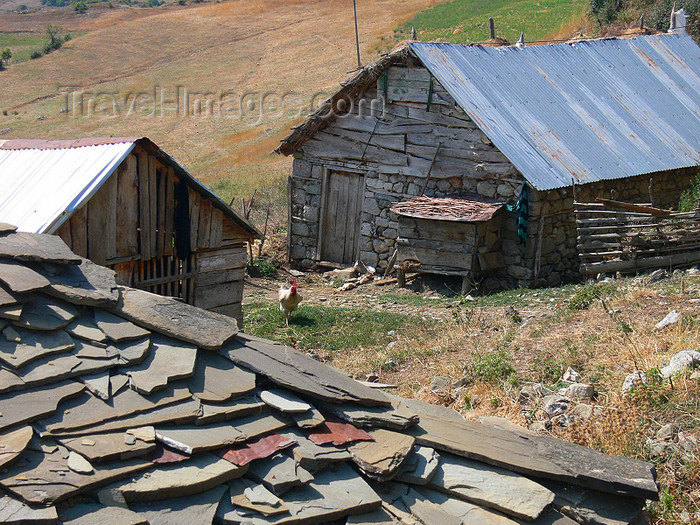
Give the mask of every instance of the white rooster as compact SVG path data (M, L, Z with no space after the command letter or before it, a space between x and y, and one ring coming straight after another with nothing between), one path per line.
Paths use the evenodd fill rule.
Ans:
M289 321L291 313L296 309L302 300L302 296L297 291L297 283L293 280L289 280L289 287L282 285L279 291L279 307L281 311L285 313L286 319L286 325L289 326Z

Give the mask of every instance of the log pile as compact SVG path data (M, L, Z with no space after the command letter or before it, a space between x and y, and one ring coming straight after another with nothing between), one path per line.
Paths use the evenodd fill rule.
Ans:
M581 262L580 271L585 275L614 272L631 273L644 270L692 265L700 262L700 209L689 212L677 212L655 208L649 205L627 203L600 199L594 203L575 202L578 253Z

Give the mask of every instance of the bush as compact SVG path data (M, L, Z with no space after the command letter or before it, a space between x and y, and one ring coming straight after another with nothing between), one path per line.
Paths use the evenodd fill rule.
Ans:
M43 56L43 55L42 51L38 50L35 50L31 53L30 58L31 59L37 59Z
M88 9L87 3L84 1L79 1L74 4L74 9L76 12L81 14L86 12Z
M590 0L590 16L596 20L601 26L615 21L622 7L622 0Z
M689 188L682 193L679 199L678 207L678 211L684 212L688 212L698 208L700 201L700 171L696 176L690 188Z
M466 368L467 377L473 380L478 380L491 383L496 383L509 378L516 372L512 364L512 356L508 350L504 348L497 348L490 352L479 352L474 354L472 361Z
M246 268L248 275L255 277L274 278L276 275L277 269L279 265L276 261L266 258L260 258L248 262L247 269Z

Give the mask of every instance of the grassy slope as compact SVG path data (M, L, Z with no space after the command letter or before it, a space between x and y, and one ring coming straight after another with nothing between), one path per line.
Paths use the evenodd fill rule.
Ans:
M700 316L696 310L700 295L700 274L683 272L653 285L644 277L537 290L513 290L474 300L461 299L445 287L430 290L424 283L414 284L414 291L378 288L370 284L346 293L301 283L304 301L287 328L273 298L264 301L258 286L247 290L245 331L289 343L363 379L366 374L378 374L380 382L397 384L399 393L450 406L472 419L485 415L500 415L525 426L544 418L541 401L533 405L519 403L520 385L541 382L555 391L565 385L558 380L569 366L581 374L583 382L595 384L600 415L570 428L555 427L554 434L606 452L655 462L664 490L662 503L653 505L654 524L681 523L680 516L684 508L692 515L700 510L700 459L684 460L675 453L653 457L648 446L661 426L672 421L691 439L700 438L700 379L683 374L671 383L654 381L655 372L679 351L698 348L700 341ZM623 377L637 369L648 372L651 384L631 397L621 397ZM674 308L682 314L681 323L656 331L655 324ZM431 380L438 375L460 383L444 391L430 392Z
M527 41L543 39L568 28L576 26L581 20L589 3L589 0L492 0L486 1L464 0L453 0L419 13L398 30L399 35L409 35L411 28L415 26L419 39L424 41L439 39L451 42L475 42L487 40L489 36L489 16L494 18L497 36L515 42L523 30Z
M152 92L154 86L165 88L166 98L172 98L178 85L197 92L228 92L235 96L265 92L309 94L332 89L354 65L352 3L348 0L293 0L282 2L267 0L234 0L226 2L160 9L114 8L81 20L67 19L66 28L90 31L67 42L62 49L43 58L13 65L0 75L2 90L0 110L7 110L8 116L0 116L0 129L12 128L0 138L29 137L61 138L90 135L147 135L206 183L214 187L227 200L234 196L249 196L256 187L266 198L284 197L283 185L289 173L290 160L269 154L289 128L309 111L309 106L280 115L268 116L258 123L248 118L188 116L77 117L60 112L66 106L65 96L58 94L58 86L74 86L87 92L127 94L141 91ZM431 0L411 0L399 3L388 0L378 0L362 4L359 10L362 51L368 50L379 35L388 34L412 15L431 4ZM3 15L8 24L27 29L33 15ZM39 12L36 31L42 32L47 15ZM363 60L374 58L366 53Z

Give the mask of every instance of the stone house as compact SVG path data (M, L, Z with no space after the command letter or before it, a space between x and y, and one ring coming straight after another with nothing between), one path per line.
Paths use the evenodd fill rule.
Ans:
M664 207L676 206L680 194L690 186L700 164L700 50L689 36L666 34L532 46L489 46L410 42L357 71L317 110L283 140L276 152L294 156L292 175L289 179L289 258L306 269L320 261L348 264L358 260L385 268L398 246L399 260L404 246L435 251L437 260L453 261L436 273L454 273L481 280L486 288L535 284L554 284L579 278L574 198L584 202L604 197ZM449 218L456 209L468 209L480 202L504 205L496 223L487 223L484 232L495 236L454 235L455 222L479 225L469 214ZM391 208L418 197L431 201L433 215L419 217L410 239L402 234L401 215ZM488 247L479 243L489 237Z

